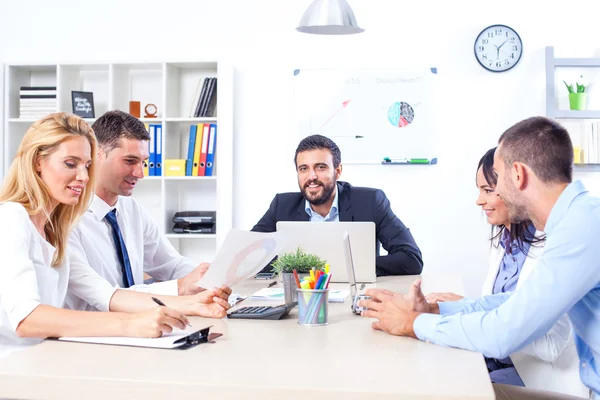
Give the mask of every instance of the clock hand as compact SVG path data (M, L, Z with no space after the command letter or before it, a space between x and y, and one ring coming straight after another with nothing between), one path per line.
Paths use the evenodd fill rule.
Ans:
M507 39L498 47L497 48L499 49L509 40Z

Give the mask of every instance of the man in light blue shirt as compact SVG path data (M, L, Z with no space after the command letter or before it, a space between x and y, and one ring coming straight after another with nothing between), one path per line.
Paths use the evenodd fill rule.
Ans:
M377 288L366 292L374 298L359 304L370 308L362 315L378 319L372 326L395 335L410 336L442 345L478 351L489 357L500 358L507 357L543 335L564 313L568 314L573 327L580 364L580 376L583 383L600 398L600 290L600 199L590 195L581 182L572 182L573 149L568 132L556 122L543 117L534 117L517 123L501 136L493 165L499 177L496 191L506 203L511 221L531 220L537 229L546 233L547 244L537 266L518 291L447 303L427 304L420 289L420 281L414 282L407 297ZM498 399L524 398L547 399L569 398L553 393L546 394L524 388L501 385L493 385Z
M311 222L339 222L338 200L337 187L335 192L332 204L328 214L324 216L313 210L309 201L305 199L305 210L309 217Z

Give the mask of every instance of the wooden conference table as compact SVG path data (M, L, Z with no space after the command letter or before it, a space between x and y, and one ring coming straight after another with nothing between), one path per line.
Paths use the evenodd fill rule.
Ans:
M57 399L225 399L263 399L268 398L305 399L495 399L482 354L443 347L408 338L396 337L371 329L371 320L351 314L350 301L348 297L344 303L329 303L329 326L305 327L297 324L297 309L293 310L286 319L277 321L239 320L209 320L192 316L191 323L199 327L208 320L213 325L211 331L225 334L213 343L203 344L188 350L169 350L48 341L0 360L0 398ZM462 293L462 286L457 278L424 276L424 292L448 290ZM379 278L376 286L405 293L415 276ZM267 285L269 281L250 280L236 286L233 291L248 296ZM235 307L270 303L246 300ZM333 288L348 288L343 284L333 284Z

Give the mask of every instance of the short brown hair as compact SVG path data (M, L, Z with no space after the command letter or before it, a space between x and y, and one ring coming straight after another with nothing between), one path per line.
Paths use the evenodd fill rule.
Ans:
M120 138L135 139L143 141L150 141L150 136L143 123L138 119L129 114L118 110L114 110L105 113L95 121L92 127L96 135L99 146L107 153L118 147Z
M300 152L325 149L329 151L332 155L333 161L333 167L336 168L341 164L341 152L338 146L330 138L317 134L315 134L304 138L299 144L295 152L294 161L297 168L297 157Z
M545 183L568 183L572 182L574 156L572 142L568 131L561 125L555 121L545 117L530 117L517 123L504 132L499 139L501 147L500 155L507 165L517 162L521 162L529 166L539 179Z

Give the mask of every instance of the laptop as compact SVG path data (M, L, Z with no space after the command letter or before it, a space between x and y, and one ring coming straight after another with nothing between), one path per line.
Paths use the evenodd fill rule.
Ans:
M298 221L278 221L275 230L284 234L285 242L284 247L279 254L294 252L299 246L307 253L312 253L325 260L329 264L332 275L332 282L349 282L349 279L344 249L344 235L348 233L353 237L353 257L355 269L355 278L356 282L374 283L376 279L376 269L375 265L376 255L376 249L375 222L320 222Z
M364 294L360 294L361 290L363 290L365 285L363 283L360 288L357 287L357 283L355 277L355 270L353 261L352 250L350 240L349 232L345 232L343 242L345 258L346 262L347 274L349 278L349 282L351 301L351 308L354 314L360 314L365 308L357 305L358 300L363 300L370 299L370 297Z

